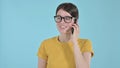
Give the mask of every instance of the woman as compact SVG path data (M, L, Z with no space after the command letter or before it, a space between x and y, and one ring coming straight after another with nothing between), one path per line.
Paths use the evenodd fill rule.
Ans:
M93 53L92 46L90 40L86 39L84 39L78 38L80 32L79 31L78 21L79 15L77 7L74 4L70 3L64 3L60 4L57 8L56 12L56 16L54 16L54 18L56 22L57 28L60 33L60 35L58 36L47 39L42 42L40 47L38 51L38 68L90 68L90 63L92 55L93 57Z

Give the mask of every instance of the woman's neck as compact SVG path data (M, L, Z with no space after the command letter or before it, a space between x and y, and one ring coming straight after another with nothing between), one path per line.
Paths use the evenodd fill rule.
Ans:
M59 41L62 42L66 42L70 41L71 37L71 36L70 32L69 34L61 34L58 38Z

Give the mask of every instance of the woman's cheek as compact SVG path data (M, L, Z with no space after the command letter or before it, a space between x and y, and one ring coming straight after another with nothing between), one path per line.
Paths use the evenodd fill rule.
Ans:
M71 29L73 24L70 24L69 27Z

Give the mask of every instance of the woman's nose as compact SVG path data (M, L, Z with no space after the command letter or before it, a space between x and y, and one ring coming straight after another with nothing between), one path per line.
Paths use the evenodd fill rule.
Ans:
M65 22L63 18L60 23L64 24Z

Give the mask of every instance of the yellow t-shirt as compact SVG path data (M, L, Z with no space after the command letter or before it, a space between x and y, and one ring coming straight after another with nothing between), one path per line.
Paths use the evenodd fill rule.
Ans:
M58 37L52 37L54 38L50 38L46 40L45 40L42 42L38 51L38 55L37 53L38 57L39 57L46 60L47 62L47 66L45 67L50 68L75 68L75 63L73 50L73 46L71 42L62 43L58 41ZM90 40L84 39L78 39L78 43L81 51L82 53L85 52L91 52L91 53L93 57L93 51L92 46Z

